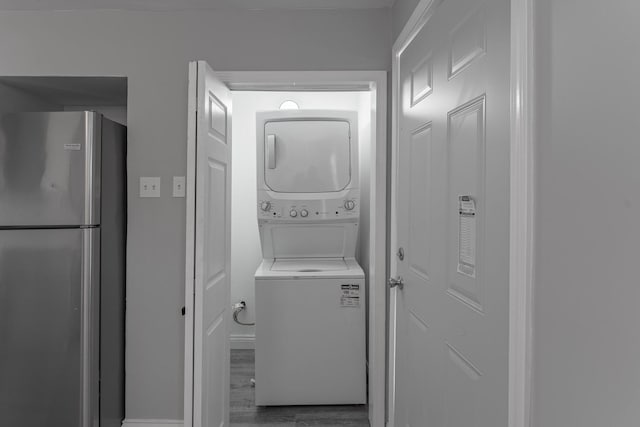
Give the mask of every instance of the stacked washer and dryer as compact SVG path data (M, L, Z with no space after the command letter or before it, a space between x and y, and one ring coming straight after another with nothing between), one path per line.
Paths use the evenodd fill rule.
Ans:
M255 275L256 335L255 364L255 401L258 406L289 405L366 404L366 336L365 313L366 305L364 272L355 259L358 236L360 205L358 162L357 116L355 112L341 111L288 110L257 113L257 161L258 219L263 259Z

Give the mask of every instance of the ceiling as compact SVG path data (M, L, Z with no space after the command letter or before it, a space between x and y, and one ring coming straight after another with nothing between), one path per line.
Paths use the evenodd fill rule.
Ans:
M281 9L364 9L390 7L395 0L0 0L0 10L153 10L166 11L189 10L218 9L245 9L250 10Z
M0 77L0 83L28 93L49 102L64 106L121 106L127 104L127 79L120 77Z

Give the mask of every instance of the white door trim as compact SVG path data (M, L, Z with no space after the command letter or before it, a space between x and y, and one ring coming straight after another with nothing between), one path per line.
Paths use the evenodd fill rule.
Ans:
M531 374L532 368L532 298L534 251L534 180L535 176L534 161L534 113L535 105L534 92L533 0L511 0L511 37L510 66L511 80L510 97L511 101L510 122L511 131L510 176L510 218L509 305L509 418L508 427L530 427L530 408L532 388ZM400 56L410 43L429 20L435 8L443 0L421 0L392 47L392 106L391 175L391 255L397 250L396 210L397 196L397 155L399 136L399 115L398 100L400 85L399 74ZM388 426L393 427L395 394L395 319L395 292L391 292L389 319L390 329L388 358L389 362ZM397 269L395 257L391 256L390 275L395 277Z
M217 73L218 77L233 90L324 90L328 91L345 90L369 90L372 95L372 114L377 128L372 134L371 192L370 197L370 219L371 229L369 277L370 288L369 301L369 383L368 387L370 423L372 427L383 427L385 423L386 392L385 387L386 343L386 225L387 129L387 71L229 71ZM191 183L195 182L195 146L187 144L187 192L186 279L185 283L186 301L185 334L185 427L191 427L193 423L192 413L193 397L193 264L195 194ZM195 118L189 116L189 123L195 123ZM196 130L188 128L189 136ZM189 105L196 100L189 99Z
M509 288L510 295L509 326L510 333L509 340L509 427L529 427L532 391L533 299L534 254L535 174L535 98L534 75L534 0L511 0L511 108L510 112L511 132L510 177L510 267Z
M186 229L185 282L185 355L184 368L185 372L184 379L184 427L193 427L193 384L194 362L194 335L195 331L194 318L195 266L195 227L196 193L195 189L196 175L196 126L197 96L196 91L189 90L187 107L188 115L187 140L186 201ZM189 82L197 82L197 63L193 60L189 65Z

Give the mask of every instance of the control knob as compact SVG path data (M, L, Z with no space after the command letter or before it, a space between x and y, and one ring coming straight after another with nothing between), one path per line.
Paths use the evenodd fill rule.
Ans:
M295 209L292 209L290 212L290 216L293 217L297 217L298 213Z
M262 211L269 211L271 207L271 203L268 201L263 201L260 206Z
M353 210L355 207L355 202L352 200L346 200L344 203L344 208L347 210Z
M306 209L302 209L300 212L301 217L307 217L308 215L308 211Z

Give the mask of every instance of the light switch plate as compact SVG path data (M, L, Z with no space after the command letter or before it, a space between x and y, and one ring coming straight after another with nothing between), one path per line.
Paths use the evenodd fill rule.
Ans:
M143 198L160 197L160 177L140 177L140 197Z
M183 176L174 176L173 179L173 197L185 198L185 177Z

